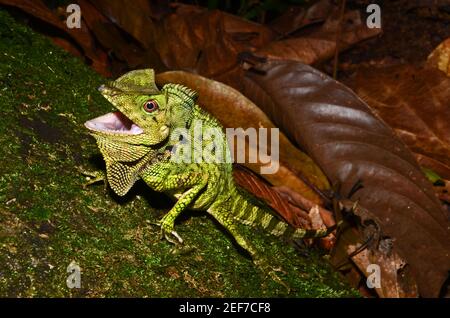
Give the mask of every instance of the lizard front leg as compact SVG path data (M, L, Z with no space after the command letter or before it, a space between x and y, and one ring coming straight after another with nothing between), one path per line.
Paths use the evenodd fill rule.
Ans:
M167 191L176 190L182 188L188 188L188 190L183 193L169 212L160 220L158 224L161 228L161 235L170 242L175 244L183 242L182 238L174 231L174 223L176 219L195 199L200 192L207 186L208 180L208 175L195 172L187 173L174 175L170 175L164 178L155 178L153 173L151 176L143 176L144 181L151 186L154 190L163 192ZM170 235L174 236L177 240L176 242L170 238Z
M174 230L174 224L175 220L195 199L198 194L207 184L202 182L202 183L197 185L183 193L181 197L177 201L170 211L160 220L161 231L162 235L170 242L176 244L177 242L170 239L169 234L173 235L178 241L178 243L183 243L182 239Z
M78 168L79 172L86 177L86 182L81 185L85 189L89 186L98 182L103 182L104 184L105 192L106 192L108 185L107 177L105 172L101 170L95 171L89 171L85 170L82 168Z

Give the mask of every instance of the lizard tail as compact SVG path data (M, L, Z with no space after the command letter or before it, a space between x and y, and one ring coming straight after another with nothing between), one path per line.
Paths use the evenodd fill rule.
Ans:
M310 229L294 228L284 221L280 220L274 213L272 209L264 203L259 201L247 194L242 189L236 188L232 196L233 200L231 204L231 211L234 218L242 224L250 226L259 227L271 234L278 237L283 237L287 239L319 238L327 236L336 229L339 224L326 229L320 229L314 230Z

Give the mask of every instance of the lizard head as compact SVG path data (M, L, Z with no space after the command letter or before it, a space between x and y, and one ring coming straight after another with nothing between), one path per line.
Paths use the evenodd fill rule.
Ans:
M160 144L167 140L173 127L178 127L180 123L189 123L196 97L195 92L181 85L173 84L167 84L160 91L154 81L154 72L151 68L129 72L112 82L99 88L100 93L119 111L106 114L88 121L84 124L94 136L129 144L151 146Z
M155 145L165 140L169 134L168 120L166 110L167 98L156 86L154 82L154 75L153 70L136 70L125 74L116 80L100 87L99 91L118 111L109 113L86 122L85 126L90 130L92 135L97 136L118 142L123 142L128 144L145 145Z

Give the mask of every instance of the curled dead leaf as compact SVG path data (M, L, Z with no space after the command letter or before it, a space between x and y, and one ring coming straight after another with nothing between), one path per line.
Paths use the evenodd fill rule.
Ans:
M94 1L88 1L96 8L113 23L114 23L130 35L145 48L149 48L153 45L154 37L154 31L156 27L155 23L152 19L152 6L150 1L140 0L130 1L118 0L114 1L102 0L96 0Z

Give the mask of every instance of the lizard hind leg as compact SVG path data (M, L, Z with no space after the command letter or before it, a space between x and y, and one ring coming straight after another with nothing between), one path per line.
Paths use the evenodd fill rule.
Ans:
M212 215L232 236L237 243L250 254L254 263L266 276L270 276L273 280L282 285L290 292L289 286L281 279L280 279L276 273L282 271L281 269L272 267L269 262L244 235L239 230L236 225L235 220L226 208L226 204L223 205L217 202L208 209L208 213Z

